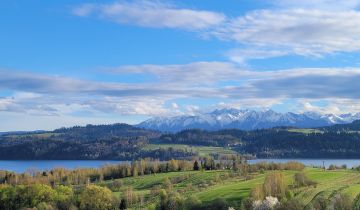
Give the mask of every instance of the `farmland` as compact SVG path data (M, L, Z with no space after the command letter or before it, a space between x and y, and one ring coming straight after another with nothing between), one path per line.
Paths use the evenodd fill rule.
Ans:
M156 186L161 186L166 177L173 183L174 190L181 192L184 196L194 195L200 199L203 203L209 203L219 198L223 198L232 206L240 209L241 201L247 198L252 188L263 183L265 178L266 174L270 172L252 174L250 179L248 180L241 176L237 176L228 171L222 170L216 171L201 171L179 172L174 172L162 174L150 175L135 178L131 177L122 179L123 187L113 194L121 197L121 191L127 187L131 186L138 195L149 197L152 189ZM336 170L332 171L315 168L305 168L304 173L311 179L318 183L315 187L304 187L293 189L295 198L300 201L305 205L310 204L318 195L323 195L330 199L336 192L342 192L349 195L353 200L360 192L360 173L349 170ZM294 174L298 171L283 171L286 184L292 186ZM150 201L148 207L155 206ZM154 203L156 200L152 200Z

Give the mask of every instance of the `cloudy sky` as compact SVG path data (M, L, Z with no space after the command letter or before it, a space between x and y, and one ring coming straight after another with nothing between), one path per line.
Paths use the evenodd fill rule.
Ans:
M339 114L360 112L360 0L337 1L333 0L229 0L225 1L203 0L161 1L131 0L71 0L55 1L33 0L1 0L0 8L0 131L48 129L76 125L123 122L134 124L153 116L167 116L205 112L218 108L232 108L271 109L280 112L315 112Z

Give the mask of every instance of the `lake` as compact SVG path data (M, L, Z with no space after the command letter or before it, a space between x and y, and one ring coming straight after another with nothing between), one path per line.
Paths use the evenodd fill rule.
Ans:
M21 173L25 172L29 169L36 169L41 171L45 170L49 170L53 168L59 167L68 169L85 168L98 168L107 164L117 164L124 163L124 161L102 160L33 160L29 161L19 160L0 160L0 170L6 170ZM253 160L249 160L249 163L254 163L266 161L266 162L285 163L283 162L294 161L300 162L308 166L322 166L324 161L325 168L332 164L342 166L340 165L346 164L348 168L360 165L360 159L257 159Z
M0 170L6 170L15 172L20 173L26 172L29 169L35 169L43 171L45 170L49 170L53 168L64 168L68 169L85 168L98 168L107 164L116 164L123 163L124 161L102 160L31 160L27 161L21 160L0 160Z
M317 166L322 167L323 165L327 168L331 165L335 165L340 166L344 164L346 164L348 168L350 168L355 167L360 165L360 159L253 159L255 160L251 160L247 161L251 164L253 163L264 162L285 163L290 161L294 161L302 163L307 166Z

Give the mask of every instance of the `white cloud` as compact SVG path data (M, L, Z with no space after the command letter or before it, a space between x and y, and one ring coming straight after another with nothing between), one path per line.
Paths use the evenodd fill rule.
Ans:
M72 9L72 14L76 15L77 16L85 17L89 15L96 9L95 5L91 4L83 4L80 6L76 7Z
M108 113L115 113L123 115L150 115L154 116L167 114L171 112L171 107L165 107L165 98L148 97L144 97L105 97L100 99L87 101L83 103L88 105L93 109Z
M89 116L83 117L67 115L56 116L50 115L30 115L22 113L10 112L0 112L1 116L0 122L1 124L0 128L0 132L7 131L22 131L45 130L51 130L62 127L71 127L76 125L99 124L106 124L117 123L126 121L129 123L135 123L134 118L130 118L119 116L116 118L109 116Z
M340 114L345 112L341 112L340 108L337 106L333 104L325 105L327 106L321 106L315 105L310 101L312 100L301 100L299 104L300 108L298 111L308 112L312 112L324 114ZM344 109L343 111L345 111Z
M195 105L186 105L185 107L185 111L186 115L195 115L199 113L200 111L201 113L200 107Z
M232 20L223 26L214 31L213 35L223 40L230 40L235 41L243 45L245 50L239 55L245 54L245 57L252 57L246 55L254 49L255 53L252 53L255 58L259 58L278 56L286 54L291 54L320 57L329 54L340 52L352 52L360 50L360 12L352 10L350 11L340 11L336 12L319 10L292 9L286 10L259 10L251 12L244 16Z
M295 105L294 107L297 112L312 112L324 114L336 114L338 115L352 113L352 114L359 113L360 113L360 99L356 99L336 98L327 98L325 99L300 99L296 100Z
M246 64L246 61L252 59L261 59L268 58L284 56L290 53L285 49L274 49L276 50L270 49L263 49L257 48L253 47L255 48L233 49L226 53L230 60L237 63L242 64Z
M239 99L233 100L230 102L220 102L219 104L215 105L215 108L220 108L218 109L227 108L246 109L266 108L270 108L275 105L281 104L285 99L283 98L247 98L243 99Z
M299 69L260 72L256 71L246 71L230 63L207 62L179 65L147 66L116 68L117 72L123 74L130 73L143 74L147 75L152 74L160 79L156 82L147 84L142 83L122 84L110 82L101 82L62 77L37 74L26 74L12 71L0 72L0 88L16 92L12 96L0 98L0 113L23 113L36 116L72 116L79 115L100 116L104 114L153 116L162 115L171 115L184 113L193 114L212 104L208 103L200 107L195 105L187 105L178 106L177 100L185 101L189 99L195 104L197 100L209 100L213 104L217 104L221 101L226 101L226 104L221 104L217 106L244 108L270 108L287 99L306 99L311 105L304 103L303 109L311 110L316 108L310 100L330 100L334 106L325 108L331 111L338 112L359 110L360 103L354 103L360 100L359 90L360 86L360 69L354 68L347 68L331 69L327 68Z
M235 78L238 79L249 74L249 72L245 70L240 69L232 63L224 62L196 62L187 64L179 65L143 65L123 66L116 68L110 68L106 70L113 73L122 74L142 74L146 73L154 75L160 82L169 83L176 86L183 84L184 86L188 86L190 83L192 86L199 85L212 85L220 81L224 81L231 80Z
M171 102L171 108L174 109L179 109L179 108L178 104L173 102L172 104Z
M330 10L346 10L355 9L360 5L360 1L358 0L346 0L342 1L336 0L303 0L299 1L293 0L271 0L271 3L278 7L290 9L288 8L297 8L312 9L317 8L315 9Z
M220 24L225 20L225 16L223 14L214 12L179 8L175 7L175 6L155 1L142 0L144 1L136 1L132 2L120 1L108 4L84 4L74 8L72 13L79 16L86 16L95 15L101 18L104 18L120 24L128 24L158 28L178 28L188 30L194 30L205 29Z
M360 4L359 0L340 1L330 0L306 0L302 1L282 0L271 1L276 7L260 10L253 10L241 17L228 17L221 13L202 10L185 9L156 1L122 1L106 4L84 4L74 8L73 14L80 16L95 16L122 24L130 24L147 27L162 28L172 28L188 30L200 30L201 37L215 37L221 40L235 42L241 45L227 54L232 61L243 63L250 59L259 59L282 56L291 54L303 56L320 57L339 52L355 52L360 50L360 12L356 10Z

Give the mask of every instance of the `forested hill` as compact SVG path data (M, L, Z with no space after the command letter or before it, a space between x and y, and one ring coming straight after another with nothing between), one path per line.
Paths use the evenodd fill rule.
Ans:
M320 128L320 130L331 132L360 132L360 120L357 120L352 123L348 124L340 124L324 127Z
M132 138L137 137L152 138L159 137L160 133L158 132L144 129L135 127L127 124L122 124L118 124L106 125L88 125L84 127L80 126L77 126L69 128L63 128L57 129L52 132L65 140L78 140L85 141L104 140L108 140L114 138Z
M0 136L0 159L110 159L129 160L139 158L142 154L139 149L148 144L150 139L159 137L160 133L135 127L125 124L115 124L111 125L88 125L84 127L77 126L70 128L63 128L55 130L51 132L38 132L34 133L30 132L21 134L11 134Z
M62 128L49 132L22 133L16 134L12 133L0 136L0 159L106 159L129 160L148 157L163 159L180 158L188 158L198 154L191 149L179 149L184 147L179 145L221 147L233 150L243 154L248 154L260 157L285 158L360 158L360 121L356 121L350 124L325 127L313 129L303 129L283 127L246 131L234 129L215 131L209 131L197 129L186 130L173 134L162 134L158 132L134 127L126 124L102 125L90 125L83 127ZM160 147L161 144L168 147Z
M264 158L266 157L287 158L360 158L360 121L356 121L350 124L325 127L314 129L303 129L282 127L249 131L243 131L235 129L215 131L208 131L196 129L179 132L175 134L166 134L155 140L157 143L174 144L204 145L211 146L220 146L229 147L243 154L249 154Z

